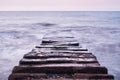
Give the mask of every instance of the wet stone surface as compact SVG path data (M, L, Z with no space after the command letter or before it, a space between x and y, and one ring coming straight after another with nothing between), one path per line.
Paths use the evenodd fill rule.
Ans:
M12 72L8 79L9 80L84 80L114 80L114 76L108 74L108 71L106 67L100 66L99 62L98 62L96 57L90 52L86 48L82 48L80 45L73 36L68 35L70 34L64 36L59 33L56 33L56 35L45 36L42 41L40 45L35 47L32 51L24 55L23 59L20 60L19 65L14 67ZM47 26L52 25L50 24L41 24ZM56 36L57 35L59 36Z

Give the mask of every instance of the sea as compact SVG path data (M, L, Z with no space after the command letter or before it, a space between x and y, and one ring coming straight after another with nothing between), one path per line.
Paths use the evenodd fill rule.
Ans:
M23 58L23 55L31 51L36 45L40 45L42 38L46 35L50 34L54 34L54 31L59 31L59 32L63 30L69 32L69 30L72 34L78 41L83 48L87 48L91 52L97 57L97 59L101 65L102 66L104 66L108 68L108 73L114 75L115 79L115 80L119 80L120 78L120 11L0 11L0 80L8 80L8 77L12 71L13 67L19 65L19 61Z

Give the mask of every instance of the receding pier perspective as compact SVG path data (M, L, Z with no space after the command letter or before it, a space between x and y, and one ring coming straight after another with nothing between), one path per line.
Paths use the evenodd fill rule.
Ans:
M23 59L20 60L19 65L14 67L12 72L9 76L8 80L114 80L114 76L109 74L107 68L103 66L101 66L96 57L87 49L82 47L81 44L76 39L69 31L69 33L64 31L59 33L53 31L54 35L49 35L49 34L43 37L41 44L36 46L32 51L24 55Z

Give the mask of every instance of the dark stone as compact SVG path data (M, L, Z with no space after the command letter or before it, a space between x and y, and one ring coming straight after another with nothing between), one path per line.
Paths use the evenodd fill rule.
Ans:
M112 80L115 78L111 75L108 75L108 72L106 67L102 67L99 63L94 55L86 49L83 48L79 46L79 43L73 38L75 37L69 37L63 36L65 37L61 37L57 36L59 37L44 37L42 42L40 46L36 46L32 51L24 55L23 59L19 62L19 66L15 66L13 70L11 75L9 76L8 80L84 80L82 79L89 80ZM44 23L38 25L47 26L51 26L54 24Z
M10 75L8 79L9 80L31 80L36 79L34 80L44 78L46 79L47 78L47 74L43 73L33 73L35 74L27 73L14 73Z
M80 58L82 59L78 58L66 58L62 57L60 58L54 58L40 59L23 59L20 61L20 65L34 65L47 64L51 64L55 63L53 64L58 63L56 64L61 63L78 63L82 64L93 63L97 63L99 62L95 59L97 58Z
M106 80L110 80L108 79L113 80L115 78L111 75L105 74L86 74L76 73L73 75L74 79L92 79L92 80L94 79L97 80L95 79L102 80L100 79L104 80L102 79Z
M77 54L64 52L50 52L52 53L46 52L42 52L44 53L29 53L24 55L24 58L33 59L47 58L61 58L59 57L65 58L63 57L68 58L97 58L91 53L81 53Z
M85 67L80 67L77 65L78 66L75 65L71 66L67 66L66 64L66 67L63 63L63 65L59 66L61 65L58 66L54 65L50 65L46 66L48 65L45 65L41 66L43 65L37 66L18 66L14 67L13 72L14 73L48 73L46 74L51 73L57 73L55 74L60 73L81 73L96 74L107 74L107 69L104 67L89 67L85 66L87 67L83 66Z

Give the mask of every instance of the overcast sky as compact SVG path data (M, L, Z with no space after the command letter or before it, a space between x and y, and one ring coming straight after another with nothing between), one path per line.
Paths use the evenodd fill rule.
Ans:
M120 0L0 0L0 9L1 11L12 10L13 12L13 10L17 11L15 10L20 11L18 10L22 11L21 10L27 11L25 10L30 11L36 10L39 11L52 11L50 10L55 11L53 10L58 11L67 11L65 10L69 11L73 10L82 11L80 10L84 11L85 9L85 11L96 10L94 11L99 10L105 11L108 10L106 11L110 10L108 11L119 10L120 12Z

